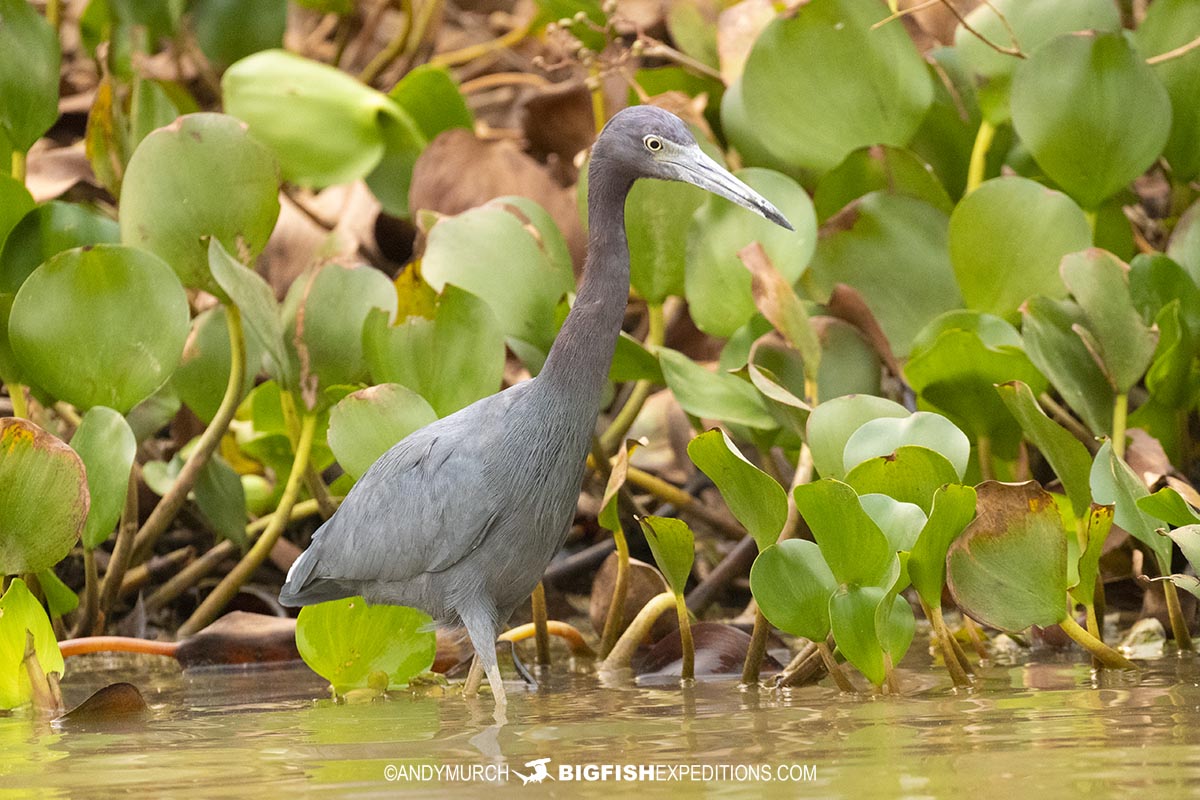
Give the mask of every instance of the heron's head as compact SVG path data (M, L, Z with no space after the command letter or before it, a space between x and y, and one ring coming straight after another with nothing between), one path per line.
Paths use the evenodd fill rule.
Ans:
M593 155L593 164L597 158L616 163L635 179L644 177L690 183L740 205L789 230L794 228L776 207L702 151L684 122L672 113L653 106L634 106L621 111L610 120L599 137Z

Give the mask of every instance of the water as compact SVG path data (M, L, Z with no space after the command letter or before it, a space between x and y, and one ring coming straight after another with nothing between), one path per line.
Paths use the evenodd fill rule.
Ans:
M1137 677L1094 673L1085 663L1063 660L983 669L977 691L954 694L946 677L919 654L901 674L904 696L850 699L823 685L782 692L739 690L735 681L705 682L691 689L637 686L601 689L592 677L557 672L536 692L510 684L509 725L495 726L488 701L470 703L457 696L400 699L339 706L326 699L324 683L301 665L181 672L167 659L100 656L72 660L63 692L72 705L109 681L129 680L141 688L152 708L149 717L115 726L57 728L22 716L0 718L0 797L110 797L128 794L139 797L270 798L291 795L324 797L445 796L650 796L868 798L934 798L1017 794L1045 799L1117 797L1148 789L1167 799L1200 794L1200 660L1173 656L1150 662ZM516 773L533 774L527 762L543 758L554 779L564 765L660 765L664 780L650 782L550 780L523 788ZM476 780L459 781L436 768L476 769ZM670 780L685 766L700 780Z

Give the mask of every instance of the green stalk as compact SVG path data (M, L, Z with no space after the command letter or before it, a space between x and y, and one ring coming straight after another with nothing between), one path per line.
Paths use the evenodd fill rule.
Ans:
M302 420L300 437L289 477L277 509L270 524L246 555L206 598L200 606L180 628L177 635L182 638L194 634L214 620L266 559L285 528L300 488L312 448L317 420L317 414L306 413Z
M969 163L967 180L963 196L971 194L983 181L986 169L987 154L993 141L996 129L989 121L983 118L977 131Z
M138 489L137 470L131 469L126 498L119 524L115 545L100 592L100 613L106 616L117 600L130 560L138 523Z
M759 680L762 662L764 658L769 631L769 624L761 610L756 606L751 642L749 646L743 668L741 683L745 685L755 685Z
M1118 393L1114 400L1112 422L1112 448L1115 455L1119 458L1124 458L1126 446L1126 428L1128 412L1128 395L1124 393Z
M943 659L955 686L964 687L971 685L971 679L964 664L954 646L954 637L945 622L940 605L926 609L926 614L932 625L943 655Z
M690 624L689 614L683 593L681 592L674 595L676 609L679 623L681 640L682 659L681 680L686 681L693 681L695 676L695 655L694 644Z
M1194 651L1195 648L1186 623L1183 616L1178 594L1177 588L1173 582L1166 580L1161 582L1163 586L1165 598L1172 630L1179 651Z
M246 365L244 333L239 309L232 302L226 306L226 316L231 348L231 366L225 394L214 418L199 438L196 446L171 487L155 507L134 538L132 562L139 563L149 557L157 540L167 528L184 504L201 471L219 445L241 401Z
M550 667L550 652L549 635L547 623L548 617L544 585L540 580L531 596L531 611L532 619L535 630L536 656L536 662L539 667Z
M842 692L853 694L857 693L855 688L843 671L826 642L814 642L825 666L827 671Z
M977 457L979 464L980 473L983 480L994 480L995 474L992 446L990 437L981 435L977 439Z
M24 184L27 174L27 153L23 151L18 151L14 150L11 157L11 176L16 180Z
M1130 661L1115 650L1105 644L1076 623L1069 614L1059 624L1062 630L1076 642L1089 651L1103 666L1118 669L1138 669L1137 665Z
M663 592L650 600L639 612L623 633L612 650L600 665L600 671L611 671L628 668L633 654L639 645L649 634L652 627L661 615L676 606L676 598L672 592Z
M13 409L13 415L17 418L28 419L28 407L25 395L25 385L16 382L8 384L8 388Z
M622 530L617 530L613 532L617 555L617 570L613 593L602 634L599 653L601 658L606 658L612 650L616 642L624 616L625 605L628 593L628 578L630 554L627 541Z
M1094 241L1097 227L1097 212L1094 210L1085 210L1084 214Z

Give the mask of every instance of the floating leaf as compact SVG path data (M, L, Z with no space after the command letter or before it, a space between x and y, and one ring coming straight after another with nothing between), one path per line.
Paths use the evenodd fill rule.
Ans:
M82 533L82 541L85 548L95 549L108 539L121 515L129 488L130 474L136 454L137 444L133 433L124 417L110 408L96 406L87 411L71 440L71 447L79 456L85 467L90 506L86 523Z
M1057 270L1063 255L1090 247L1092 234L1083 211L1066 195L1021 177L1003 177L987 181L960 202L950 217L949 230L950 259L967 307L1002 316L1011 315L1030 296L1063 297L1067 293Z
M688 443L688 455L696 466L710 478L720 491L731 511L754 538L760 550L764 550L776 541L787 517L787 499L785 490L770 476L748 461L736 446L721 429L711 429Z
M825 560L838 582L844 585L884 585L896 561L895 552L883 533L863 508L856 493L850 486L832 479L797 486L794 491L797 508L809 526Z
M369 678L373 672L386 672L392 685L404 686L414 677L432 667L436 646L436 636L429 627L433 621L428 615L416 609L401 606L369 605L360 596L332 601L302 608L296 626L296 644L306 664L330 683L335 693L341 695L352 689L367 687Z
M808 422L806 438L812 453L814 467L821 477L842 478L846 474L843 457L846 443L853 433L868 421L879 418L907 418L910 412L901 405L885 398L868 395L852 395L833 399L814 408Z
M697 417L744 425L761 430L772 430L779 426L767 410L762 398L751 384L727 373L709 371L677 351L661 347L659 357L665 380L684 410Z
M942 592L946 574L946 554L951 544L972 520L976 510L976 491L973 487L958 485L948 485L940 488L934 493L931 512L912 549L907 566L908 573L914 587L928 608L940 608Z
M950 546L947 561L948 585L957 603L967 614L981 622L1008 631L1020 631L1032 625L1048 626L1058 623L1067 615L1064 598L1067 588L1067 543L1060 516L1053 497L1034 482L1007 485L988 480L978 486L978 516Z
M1166 89L1127 38L1121 32L1099 33L1091 31L1057 37L1016 66L1012 88L1012 117L1015 130L1040 167L1084 207L1092 210L1144 172L1161 154L1170 134L1171 103Z
M88 515L89 498L84 465L78 455L63 442L30 422L17 418L0 418L0 575L36 572L51 567L67 555L82 531ZM20 648L23 653L25 639L21 637Z
M954 424L941 415L929 412L917 412L905 418L883 417L865 422L847 439L843 453L843 468L847 473L862 462L875 457L891 455L903 446L914 445L925 447L943 456L952 464L960 479L965 475L970 455L970 441Z
M82 409L102 404L123 413L149 396L167 380L180 360L188 329L189 310L185 293L171 269L153 254L121 245L101 245L61 253L37 269L22 286L13 304L9 327L10 337L23 369L38 386Z
M26 152L58 120L59 78L61 54L57 33L27 0L0 0L0 51L6 55L0 61L0 132L18 152Z
M65 666L53 629L45 611L21 578L15 578L0 599L0 709L12 709L30 702L33 693L28 674L23 662L27 644L26 630L33 634L35 653L44 672L62 674Z
M388 383L362 389L347 396L331 409L328 438L329 444L342 467L356 479L362 476L373 463L392 446L416 430L436 420L437 416L432 407L418 394L400 384Z
M117 243L120 239L119 225L111 219L77 204L57 201L52 201L36 207L22 218L9 233L3 250L0 254L0 291L15 294L27 278L40 265L58 253L78 247L106 243Z
M188 288L213 288L206 237L214 237L243 263L252 263L266 244L279 214L277 166L271 153L248 135L244 124L228 115L205 113L187 115L147 136L133 153L123 178L120 202L121 241L151 251L172 266Z
M837 588L837 582L822 556L818 545L809 541L789 539L765 548L754 561L750 575L751 589L758 606L771 624L794 636L804 637L816 642L824 641L830 631L829 600Z
M694 535L687 523L679 519L653 516L638 519L656 562L674 593L680 597L683 593L694 562Z

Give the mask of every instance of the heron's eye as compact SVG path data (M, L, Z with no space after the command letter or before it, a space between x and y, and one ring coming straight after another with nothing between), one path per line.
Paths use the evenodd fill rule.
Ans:
M663 142L659 137L652 135L647 135L643 141L646 148L652 152L660 152L663 148Z

